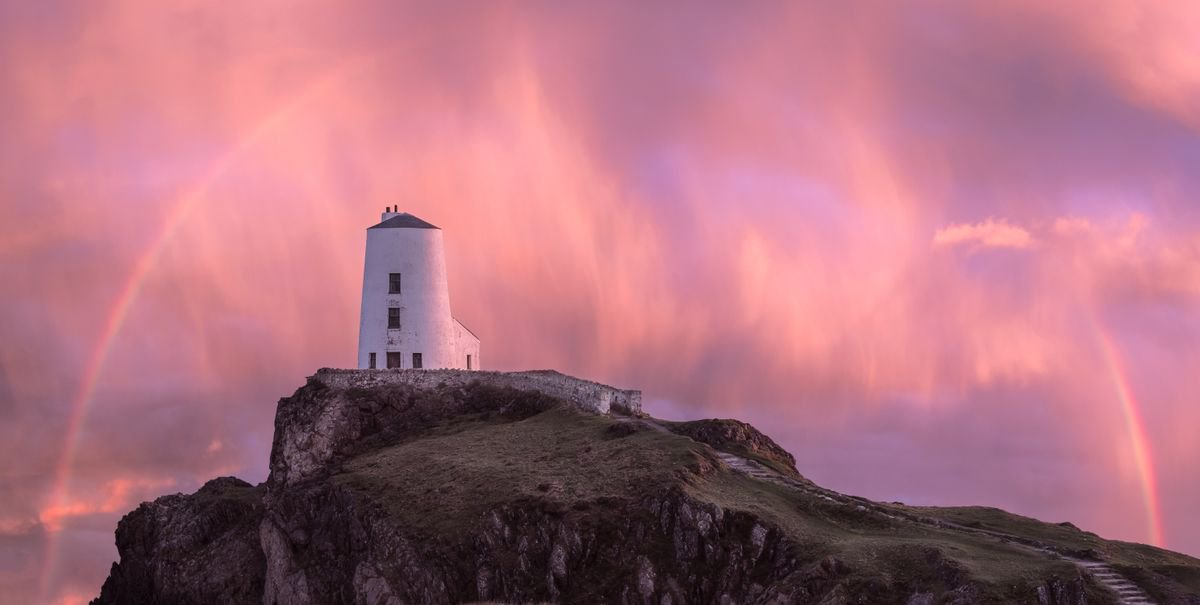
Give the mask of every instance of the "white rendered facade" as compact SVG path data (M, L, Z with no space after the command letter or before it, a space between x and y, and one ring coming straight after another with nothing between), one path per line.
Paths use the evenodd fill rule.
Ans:
M367 236L360 321L358 368L480 369L480 340L451 316L441 229L407 213L392 212L390 207L383 215L381 222L367 229Z

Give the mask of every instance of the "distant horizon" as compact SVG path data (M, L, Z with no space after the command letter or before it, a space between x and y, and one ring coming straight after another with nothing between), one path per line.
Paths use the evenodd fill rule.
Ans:
M275 404L320 367L354 367L366 231L390 205L442 228L453 315L480 337L485 370L548 369L643 393L648 412L749 421L796 456L798 471L825 487L878 500L933 505L979 504L1200 557L1200 440L1200 203L1200 8L1186 3L987 1L960 6L933 2L726 5L481 3L469 6L375 2L173 7L133 0L4 4L0 10L0 277L0 601L72 605L94 598L115 556L116 521L139 503L229 474L255 483L265 478Z

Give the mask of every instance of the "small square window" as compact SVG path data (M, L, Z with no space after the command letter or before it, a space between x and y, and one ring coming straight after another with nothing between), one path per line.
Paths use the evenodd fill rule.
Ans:
M400 309L397 307L390 307L388 310L388 329L401 329L400 320Z
M389 273L389 294L401 294L401 273Z
M417 369L422 369L422 353L412 353L412 368Z
M377 357L375 352L369 352L369 369L376 369L376 361Z
M387 366L389 368L400 368L402 364L402 357L400 352L387 352L386 356Z

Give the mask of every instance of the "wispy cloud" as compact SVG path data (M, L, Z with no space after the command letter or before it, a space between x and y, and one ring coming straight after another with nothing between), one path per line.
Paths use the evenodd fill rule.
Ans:
M937 230L933 238L933 243L938 246L953 246L966 245L973 248L1001 248L1024 249L1034 246L1034 237L1024 228L1013 225L1002 219L998 220L990 218L982 222L971 224L952 224Z

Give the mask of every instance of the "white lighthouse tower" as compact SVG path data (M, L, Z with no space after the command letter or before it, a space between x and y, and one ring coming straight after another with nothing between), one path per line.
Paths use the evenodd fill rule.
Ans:
M381 222L368 228L362 294L358 356L358 367L362 369L391 368L433 369L438 368L480 369L480 340L451 316L441 229L408 213L398 213L391 206L383 213Z

